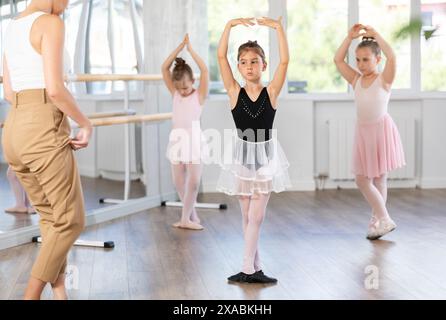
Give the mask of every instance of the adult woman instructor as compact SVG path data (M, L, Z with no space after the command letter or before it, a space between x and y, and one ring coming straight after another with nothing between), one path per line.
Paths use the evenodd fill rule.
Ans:
M12 105L6 120L2 138L5 157L26 190L32 203L40 215L39 223L42 239L42 246L32 269L30 278L24 295L24 299L39 299L46 284L51 283L55 299L67 299L64 276L68 252L83 229L85 216L84 203L80 180L73 151L87 146L92 133L91 123L79 109L73 97L65 87L63 78L64 70L64 22L59 16L67 8L68 0L32 0L28 7L17 17L10 22L5 39L5 51L3 59L3 82L5 97ZM80 129L74 140L70 138L70 129L67 116L79 123Z

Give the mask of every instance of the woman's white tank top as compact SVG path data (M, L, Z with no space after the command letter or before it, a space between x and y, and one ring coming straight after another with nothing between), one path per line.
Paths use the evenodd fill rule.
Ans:
M38 89L46 87L45 83L42 57L34 48L30 42L30 32L35 20L45 13L39 11L18 19L12 19L7 28L5 39L5 55L9 72L12 89L16 92L29 89ZM68 73L70 62L66 50L64 50L64 71Z

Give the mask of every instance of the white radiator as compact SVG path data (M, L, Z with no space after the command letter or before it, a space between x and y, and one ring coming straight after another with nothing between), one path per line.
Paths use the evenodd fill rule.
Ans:
M333 180L353 180L354 176L351 171L352 167L352 150L355 125L355 118L338 118L328 120L329 132L329 178ZM415 178L415 161L416 127L414 118L400 117L396 117L394 120L398 128L401 138L405 154L406 165L402 168L392 171L389 176L390 179L411 179Z

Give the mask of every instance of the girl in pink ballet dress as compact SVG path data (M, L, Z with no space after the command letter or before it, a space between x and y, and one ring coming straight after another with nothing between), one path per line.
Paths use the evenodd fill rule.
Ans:
M353 172L356 177L356 184L372 209L372 217L369 224L367 235L368 240L375 240L396 229L396 224L390 217L386 207L387 193L387 176L389 172L405 165L405 160L403 148L398 130L394 122L388 113L388 106L392 84L395 78L396 70L396 57L390 45L372 27L356 24L351 29L347 37L338 50L334 59L337 67L342 76L351 84L354 89L357 118L353 150ZM344 61L352 41L361 36L363 37L356 49L356 60L359 73ZM377 71L381 58L381 50L386 57L386 64L382 72Z

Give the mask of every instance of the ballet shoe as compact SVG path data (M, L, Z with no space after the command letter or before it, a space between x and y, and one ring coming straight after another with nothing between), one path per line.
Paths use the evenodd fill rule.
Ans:
M181 222L174 223L173 226L177 228L193 230L203 230L204 228L203 226L197 223L190 221L185 223Z
M367 235L367 239L370 240L376 240L389 233L395 230L396 226L395 222L391 219L389 218L387 219L383 219L377 220L377 221L374 225L370 226Z
M264 274L262 270L260 270L252 274L247 274L243 272L241 272L230 277L226 279L231 282L248 283L260 283L264 284L273 283L277 283L277 279L269 277Z
M276 279L268 276L267 277L261 269L253 274L253 277L260 283L276 283L279 281Z
M37 213L35 209L36 208L30 207L29 207L27 211L28 214L36 214Z

